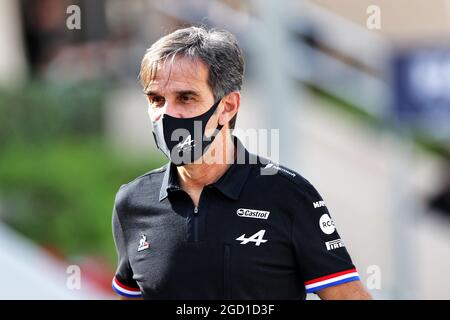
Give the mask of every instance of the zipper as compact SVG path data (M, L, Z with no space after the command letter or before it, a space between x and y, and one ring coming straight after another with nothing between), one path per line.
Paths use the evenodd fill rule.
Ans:
M224 248L224 265L223 276L224 298L226 299L230 299L232 298L231 285L231 245L225 245Z
M194 209L194 241L197 242L198 242L198 214L199 210L197 206L195 206Z

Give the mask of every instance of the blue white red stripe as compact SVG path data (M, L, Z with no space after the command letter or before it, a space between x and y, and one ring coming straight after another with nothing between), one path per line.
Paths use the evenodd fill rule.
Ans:
M114 291L120 295L127 297L134 298L141 297L142 295L139 288L135 288L127 286L119 282L116 277L114 277L112 283L112 287Z
M305 287L308 293L312 293L325 288L337 285L356 280L360 280L359 275L356 269L352 269L344 271L335 273L325 276L321 277L305 282Z

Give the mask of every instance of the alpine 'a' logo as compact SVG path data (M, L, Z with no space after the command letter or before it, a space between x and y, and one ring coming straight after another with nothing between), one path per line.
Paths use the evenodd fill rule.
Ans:
M178 149L181 150L185 150L193 147L196 145L192 145L194 142L194 140L192 140L191 135L188 135L184 141L180 142L177 146Z
M244 245L250 242L254 242L256 246L260 246L261 243L264 243L268 241L267 239L263 239L266 230L261 230L259 231L250 237L248 238L245 237L245 234L244 234L234 240L236 240L241 241L240 245Z

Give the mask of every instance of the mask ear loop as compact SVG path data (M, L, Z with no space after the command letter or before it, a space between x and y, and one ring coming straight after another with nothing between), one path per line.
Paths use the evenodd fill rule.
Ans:
M208 145L205 147L209 147L214 141L216 137L224 126L225 125L222 125L218 124L214 130L213 134L209 137ZM214 112L213 110L213 114L217 109L217 108L220 103L222 99L221 97L213 106ZM205 144L206 139L204 134L204 136L202 138L203 143Z

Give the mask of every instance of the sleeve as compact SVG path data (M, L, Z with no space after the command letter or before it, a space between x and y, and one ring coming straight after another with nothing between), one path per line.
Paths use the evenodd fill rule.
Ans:
M114 206L112 218L112 224L113 236L116 248L118 259L118 264L115 275L112 281L112 287L115 292L120 295L131 298L137 298L142 296L140 289L137 283L133 278L133 272L130 265L126 247L124 235L115 206Z
M297 207L295 211L293 221L292 240L296 256L304 282L307 293L315 293L322 289L352 281L359 280L359 275L345 247L344 243L338 233L334 223L322 198L313 186L308 182L302 186L301 194L297 199Z

